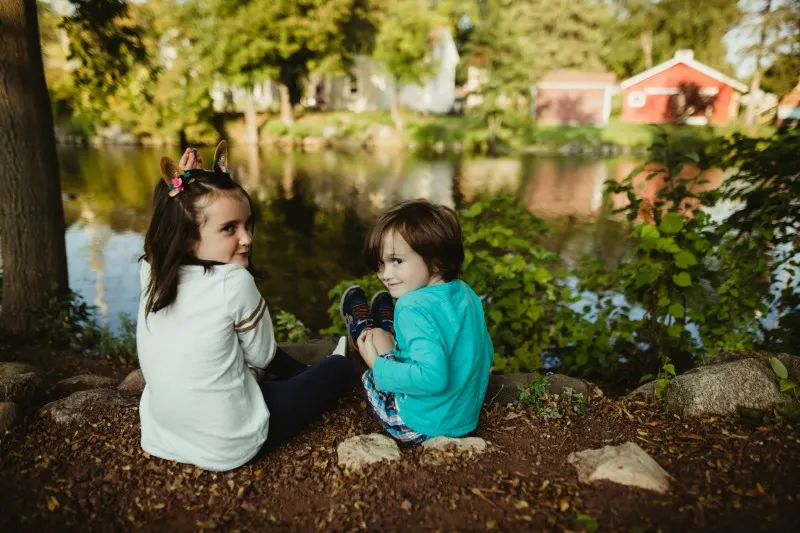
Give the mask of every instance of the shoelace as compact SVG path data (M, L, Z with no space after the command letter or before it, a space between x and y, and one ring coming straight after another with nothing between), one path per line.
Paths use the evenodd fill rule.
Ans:
M351 309L352 314L357 321L360 322L371 318L368 306L363 303L359 303L353 305Z

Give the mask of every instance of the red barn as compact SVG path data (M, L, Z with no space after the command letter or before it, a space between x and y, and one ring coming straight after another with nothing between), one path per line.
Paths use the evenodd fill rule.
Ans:
M709 124L725 125L737 117L740 94L748 90L745 85L695 60L692 50L678 50L674 58L626 80L619 85L623 91L622 122L654 124L666 123Z
M552 71L546 73L537 83L535 91L535 117L538 122L544 124L591 124L600 126L608 124L611 108L611 97L616 81L615 73L562 71Z

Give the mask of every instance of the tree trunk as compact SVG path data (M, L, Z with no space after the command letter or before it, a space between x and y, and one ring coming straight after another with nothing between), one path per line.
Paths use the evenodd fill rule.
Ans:
M0 233L3 239L2 250L5 275L0 323L10 333L27 337L34 333L35 321L34 311L44 300L53 285L65 292L68 288L64 217L60 188L52 111L45 81L35 0L12 0L0 2L0 200Z
M762 12L762 17L759 40L756 48L755 69L750 85L749 94L750 95L745 117L745 122L749 127L755 123L757 102L756 96L760 88L760 84L762 73L761 61L763 56L770 16L772 3L772 0L767 0Z
M652 68L653 64L652 50L653 46L653 32L651 28L648 28L642 32L641 37L641 42L644 60L645 69L649 69Z
M396 130L402 132L404 127L403 121L400 112L399 89L399 82L395 79L392 84L391 99L390 109L391 117L395 124Z
M244 106L245 107L244 112L246 136L246 143L253 145L258 144L259 140L257 115L255 105L252 88L248 88L245 93Z
M285 126L290 127L294 124L295 119L293 106L291 100L290 89L286 83L279 83L279 88L281 111L281 121Z

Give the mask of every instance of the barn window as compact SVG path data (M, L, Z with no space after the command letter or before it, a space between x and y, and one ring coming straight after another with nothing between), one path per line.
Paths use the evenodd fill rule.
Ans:
M640 108L644 107L646 100L646 93L639 91L631 91L628 95L627 102L629 107L634 108Z

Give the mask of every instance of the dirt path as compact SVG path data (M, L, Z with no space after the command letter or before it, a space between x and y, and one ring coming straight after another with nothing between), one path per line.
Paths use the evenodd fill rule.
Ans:
M139 419L135 408L107 408L91 413L91 426L55 428L35 415L0 439L0 531L318 531L382 531L459 530L535 531L592 530L594 520L602 531L795 531L800 503L800 430L790 426L744 427L736 420L683 420L637 404L627 407L607 399L596 400L587 415L547 422L536 419L530 411L497 406L485 410L477 435L495 444L495 451L477 458L451 457L432 465L418 449L402 447L403 459L395 464L372 467L357 475L341 471L336 465L336 445L347 437L381 430L362 402L354 397L290 445L230 473L217 474L146 456L139 448ZM610 484L580 485L566 459L569 452L621 443L633 439L674 477L672 494L664 496Z

